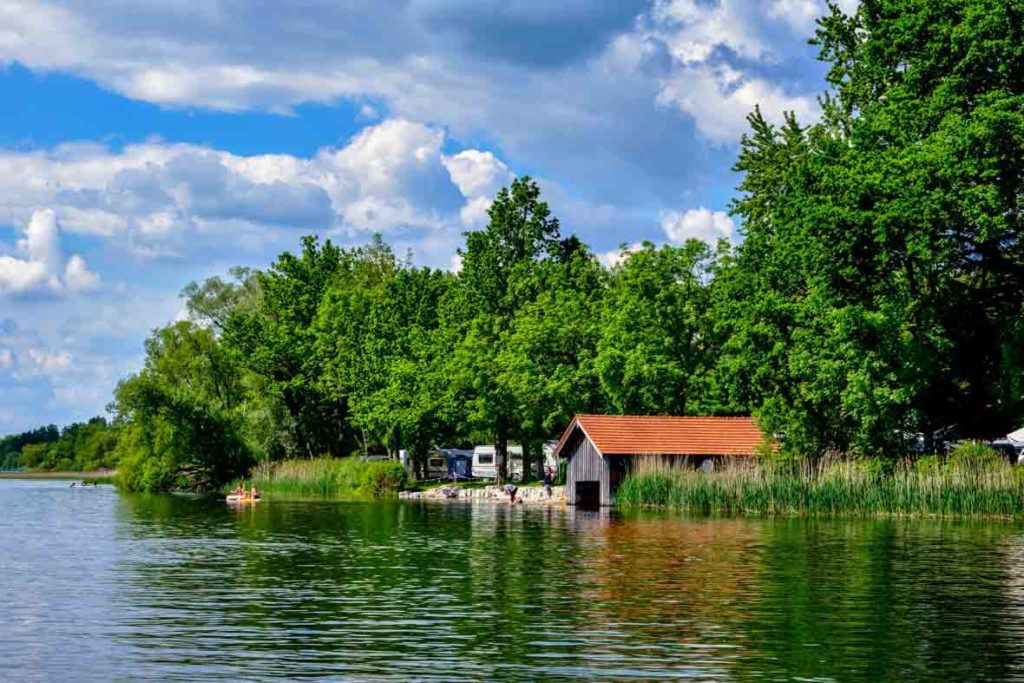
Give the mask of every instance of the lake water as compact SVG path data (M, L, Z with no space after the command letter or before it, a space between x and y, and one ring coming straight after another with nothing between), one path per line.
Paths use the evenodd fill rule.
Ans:
M914 521L832 521L683 518L656 514L626 515L492 505L273 502L239 510L201 497L118 495L112 488L70 489L67 482L0 481L0 667L4 680L262 680L266 679L479 680L904 680L951 681L1024 679L1024 528L1012 524Z

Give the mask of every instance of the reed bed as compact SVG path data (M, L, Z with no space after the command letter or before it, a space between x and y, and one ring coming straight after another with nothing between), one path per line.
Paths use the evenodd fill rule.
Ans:
M712 472L701 472L690 466L651 459L640 461L616 493L616 503L621 506L654 506L699 513L755 514L768 515L952 516L1024 517L1024 468L1015 468L996 455L974 453L942 459L926 458L914 462L848 461L756 462L732 463Z
M291 460L257 465L242 483L248 485L255 483L261 491L271 497L292 498L331 498L386 497L395 495L406 485L406 472L399 463L391 461L364 461L354 457L342 458L320 458L305 460ZM226 490L233 488L239 482L232 482Z

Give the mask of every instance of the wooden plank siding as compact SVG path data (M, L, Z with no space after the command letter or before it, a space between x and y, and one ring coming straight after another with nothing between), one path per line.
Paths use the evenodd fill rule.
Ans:
M609 506L612 502L611 497L610 472L608 460L602 457L592 442L583 434L582 430L578 430L569 449L566 482L566 499L569 504L578 504L578 500L576 483L581 482L597 482L599 486L601 506Z

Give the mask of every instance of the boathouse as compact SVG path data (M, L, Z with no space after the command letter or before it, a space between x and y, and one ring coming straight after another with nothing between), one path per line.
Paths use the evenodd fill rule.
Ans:
M566 499L569 504L610 506L616 490L637 459L646 457L681 458L696 466L711 464L724 458L755 456L766 441L766 436L750 417L665 417L643 416L579 415L573 419L558 442L555 455L567 461Z

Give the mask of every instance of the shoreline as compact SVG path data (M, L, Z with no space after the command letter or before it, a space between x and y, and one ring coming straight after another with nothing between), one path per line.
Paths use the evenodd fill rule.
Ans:
M509 497L502 487L495 486L477 487L441 486L421 491L399 491L399 499L404 500L453 501L492 501L509 503ZM556 486L552 488L552 496L548 498L542 486L520 486L517 492L517 505L520 499L524 505L549 506L565 506L564 486Z
M95 470L91 471L14 471L0 472L0 479L21 480L77 480L100 479L112 479L116 473L116 470Z

